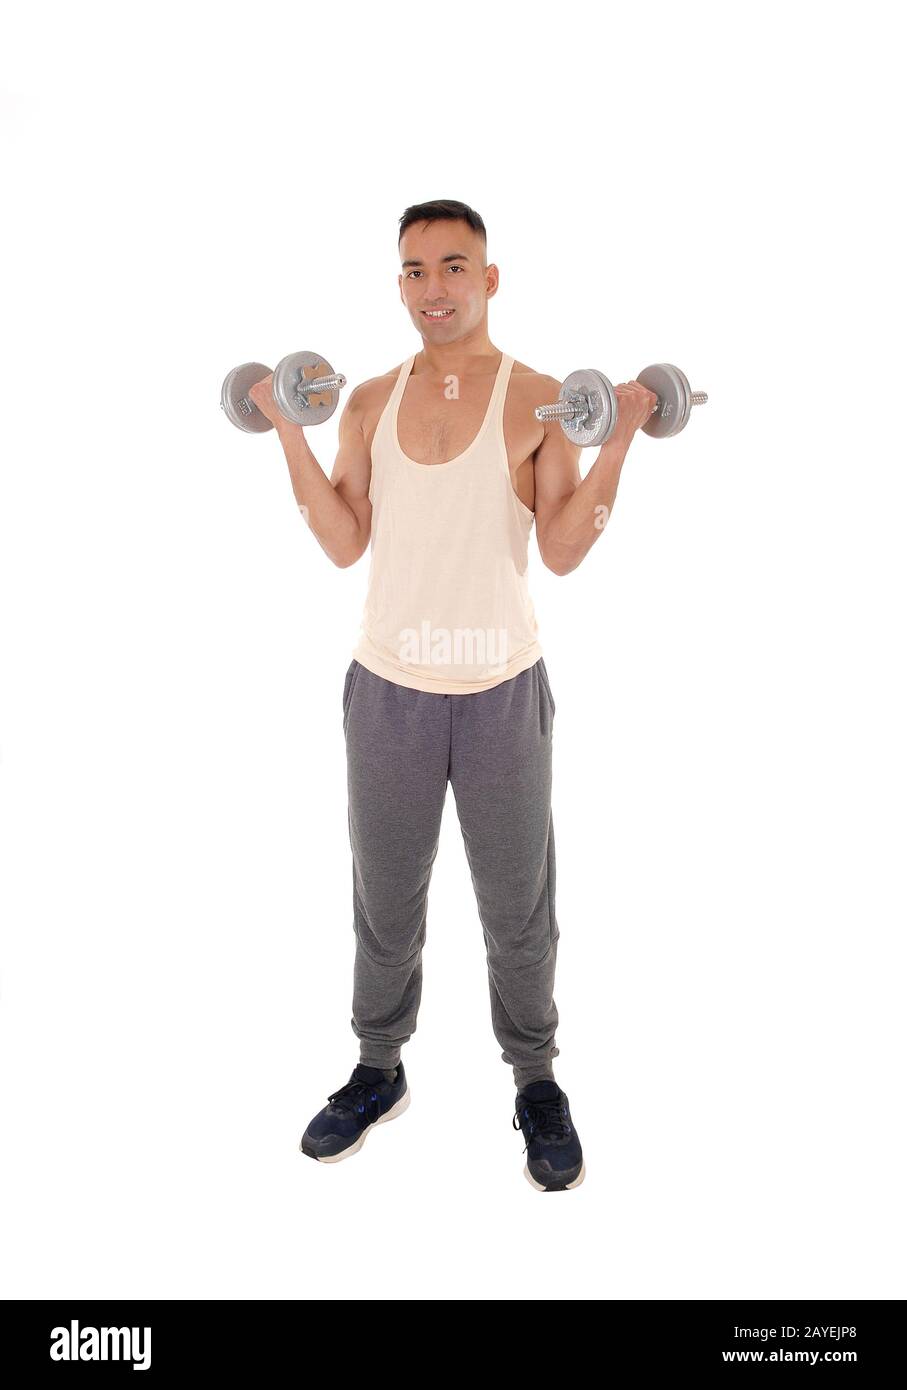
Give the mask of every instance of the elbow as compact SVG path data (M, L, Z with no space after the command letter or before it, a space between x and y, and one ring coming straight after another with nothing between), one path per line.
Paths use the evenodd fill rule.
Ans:
M368 547L367 542L365 546L359 545L355 550L342 553L331 557L337 568L346 569L356 564Z
M357 536L354 545L347 543L330 547L316 534L319 544L326 555L337 568L344 569L349 568L357 562L368 547L369 537L363 542L361 536Z
M316 533L316 539L323 553L331 562L336 567L340 569L345 569L351 566L359 558L359 554L337 551L328 547Z
M360 557L360 552L352 555L341 555L337 556L331 555L330 557L337 568L344 569L350 568Z
M563 577L570 573L576 568L576 564L566 563L563 557L547 556L543 555L543 563L547 569L556 575Z
M553 573L561 577L571 572L579 562L574 555L570 553L567 547L562 544L550 540L546 537L539 536L539 550L544 566Z

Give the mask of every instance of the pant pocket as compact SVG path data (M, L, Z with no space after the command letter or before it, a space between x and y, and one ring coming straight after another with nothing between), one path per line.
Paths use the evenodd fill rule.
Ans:
M345 675L342 701L343 723L346 724L353 692L357 676L362 669L360 664L354 657Z
M556 711L556 704L552 695L550 683L543 658L540 658L537 664L540 680L543 685L547 695L551 708L552 716Z

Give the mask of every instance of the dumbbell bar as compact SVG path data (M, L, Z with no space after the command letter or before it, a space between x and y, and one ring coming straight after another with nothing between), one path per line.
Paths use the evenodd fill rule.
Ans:
M335 372L323 357L306 350L285 356L273 372L272 391L281 414L290 421L303 425L321 424L334 413L339 399L339 390L347 383L344 375ZM271 421L256 407L247 394L253 385L267 377L271 369L258 362L249 362L234 368L223 381L220 406L234 425L246 432L264 432L273 428ZM317 397L328 398L316 402Z
M536 418L543 421L557 419L568 438L583 447L598 446L606 442L616 426L618 413L616 394L609 379L595 369L581 369L570 374L562 384L557 403L541 405L535 411ZM693 406L706 403L708 398L705 392L693 392L684 373L670 364L662 363L646 367L636 379L659 398L650 418L642 427L644 432L655 438L669 437L680 432L688 422Z

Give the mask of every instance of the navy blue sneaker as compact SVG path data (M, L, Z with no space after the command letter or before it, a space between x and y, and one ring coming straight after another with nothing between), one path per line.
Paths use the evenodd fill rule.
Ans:
M579 1186L585 1178L585 1168L581 1143L572 1122L567 1096L552 1079L543 1079L531 1083L518 1092L512 1124L514 1129L521 1129L528 1142L523 1152L528 1152L524 1174L535 1189L548 1192L566 1190Z
M410 1093L402 1061L398 1064L394 1081L388 1081L384 1071L361 1063L355 1067L348 1083L328 1097L329 1103L312 1119L301 1140L300 1149L306 1155L321 1162L336 1162L348 1157L360 1150L368 1133L377 1125L398 1117L407 1109L410 1103Z

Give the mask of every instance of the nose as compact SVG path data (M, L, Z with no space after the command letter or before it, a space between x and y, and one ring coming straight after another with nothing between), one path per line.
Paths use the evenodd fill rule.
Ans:
M421 283L420 288L422 292L422 304L424 308L447 307L447 286L444 282L442 273L435 274L429 273Z

